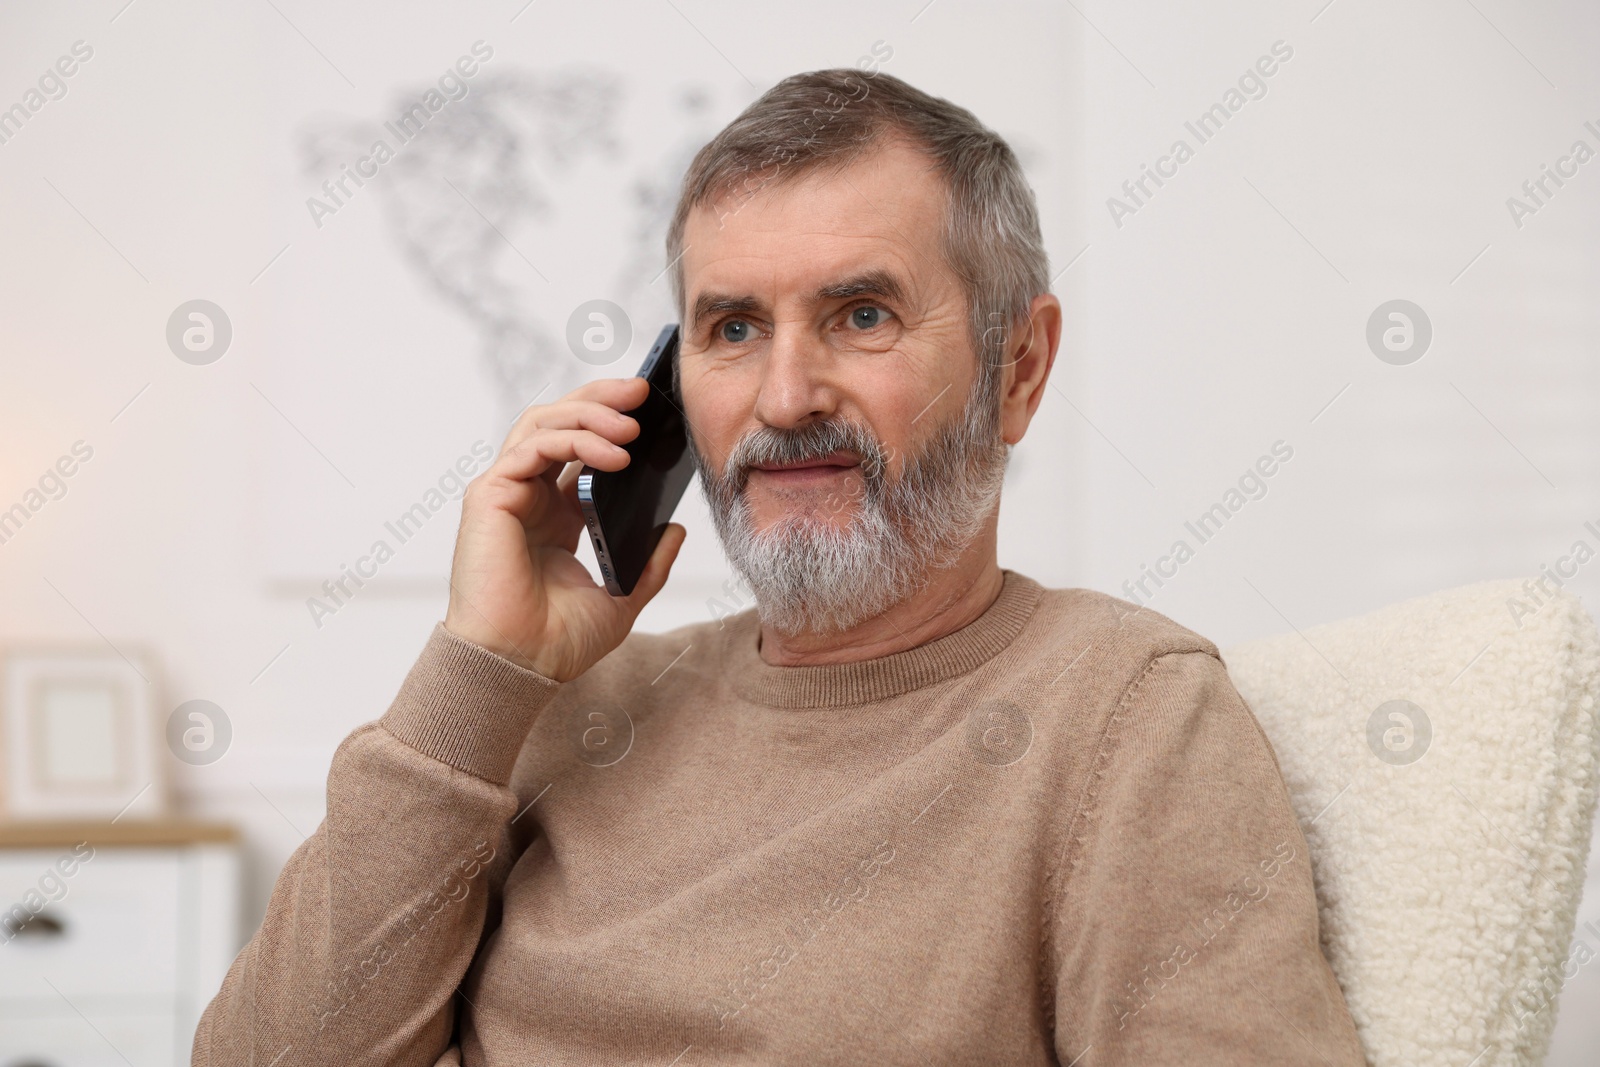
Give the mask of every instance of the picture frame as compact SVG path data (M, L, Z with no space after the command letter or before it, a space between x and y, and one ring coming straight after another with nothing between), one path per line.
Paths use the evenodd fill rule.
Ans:
M7 650L0 659L0 743L3 747L3 773L0 777L0 814L10 820L151 818L164 815L168 807L164 760L160 759L160 724L157 718L158 677L153 657L141 651L87 646Z

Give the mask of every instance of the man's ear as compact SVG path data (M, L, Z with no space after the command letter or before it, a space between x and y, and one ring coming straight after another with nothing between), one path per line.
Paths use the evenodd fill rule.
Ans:
M1006 346L1007 362L1002 372L1001 417L1002 437L1007 444L1015 445L1022 439L1041 401L1058 349L1062 324L1062 311L1059 298L1046 292L1033 298L1026 321L1020 324Z

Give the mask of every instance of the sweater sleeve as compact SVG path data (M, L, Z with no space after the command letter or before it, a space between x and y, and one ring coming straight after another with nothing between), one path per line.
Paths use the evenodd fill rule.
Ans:
M1318 913L1307 846L1270 744L1215 655L1189 650L1156 656L1127 691L1110 723L1068 837L1052 919L1056 1052L1061 1063L1097 1067L1158 1063L1242 1066L1319 1063L1339 1067L1366 1063L1344 996L1320 948Z
M516 796L507 784L530 726L561 685L455 635L438 624L385 715L351 733L336 750L327 779L327 817L291 857L276 881L262 925L232 965L195 1031L194 1065L383 1064L433 1066L450 1048L460 983L475 956L490 908L511 863L508 825L516 813Z

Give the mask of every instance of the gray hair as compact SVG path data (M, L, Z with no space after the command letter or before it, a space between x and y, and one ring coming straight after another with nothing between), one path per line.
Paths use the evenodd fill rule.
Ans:
M774 85L699 150L688 169L666 239L674 302L682 315L686 310L682 261L684 233L690 211L736 193L741 204L767 185L785 182L817 170L836 173L898 134L929 155L946 184L948 197L941 243L945 258L960 279L968 301L970 342L980 362L980 409L997 421L1001 375L1010 332L1026 323L1033 298L1049 289L1048 261L1041 238L1035 197L1009 144L966 109L917 89L889 74L834 67L793 75Z

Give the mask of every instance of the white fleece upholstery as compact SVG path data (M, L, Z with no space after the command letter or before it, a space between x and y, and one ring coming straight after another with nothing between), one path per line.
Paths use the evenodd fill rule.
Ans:
M1341 983L1372 1067L1536 1067L1546 1054L1560 985L1583 961L1580 951L1567 958L1583 881L1596 799L1600 636L1579 601L1568 593L1539 605L1520 582L1495 580L1420 597L1360 617L1236 646L1223 652L1230 675L1262 725L1276 753L1309 846L1321 914L1323 949ZM1377 707L1397 698L1412 701L1431 721L1432 737L1421 757L1408 764L1404 720L1382 716L1376 750L1369 742L1369 720ZM1420 750L1421 731L1414 731L1409 752Z

